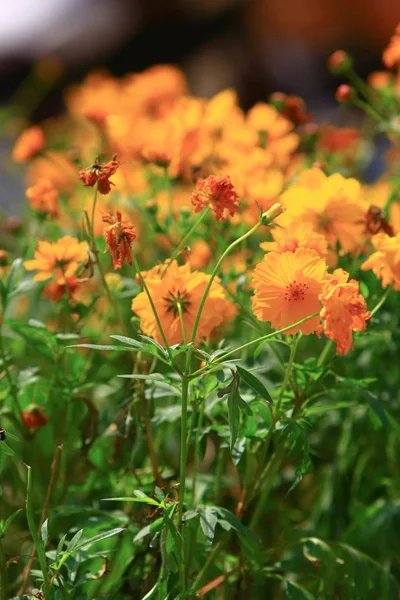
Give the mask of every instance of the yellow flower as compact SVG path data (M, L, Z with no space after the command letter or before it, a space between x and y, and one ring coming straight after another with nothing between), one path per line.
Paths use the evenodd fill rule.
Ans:
M193 330L197 312L205 289L211 276L197 271L191 272L189 262L180 267L175 260L156 267L145 273L145 280L169 345L179 344L185 340L190 341ZM209 336L211 332L225 321L228 313L233 315L233 311L229 310L232 304L225 296L224 291L218 279L214 279L202 311L196 336L196 343ZM147 295L143 290L132 302L132 309L141 319L141 328L144 333L154 338L158 343L164 343Z
M345 179L341 174L335 174L328 177L318 169L314 168L303 172L296 182L281 196L282 203L286 209L286 213L282 217L280 223L285 224L295 220L311 223L315 231L324 234L330 248L335 250L338 241L344 253L359 253L365 241L365 210L360 193L361 187L359 182L352 178Z
M298 248L307 248L315 250L321 258L325 258L328 253L327 243L326 239L322 234L315 232L310 223L292 222L288 227L274 228L270 231L274 241L272 242L264 242L259 245L264 250L280 253L288 251L293 252Z
M324 284L328 281L327 266L324 260L319 257L315 250L299 248L294 252L270 253L265 255L263 260L256 267L253 276L253 286L256 292L252 298L253 312L260 321L269 321L275 329L284 328L303 319L319 311L321 307L319 297L322 292ZM301 324L285 332L286 335L301 331L306 335L315 332L319 326L319 315Z
M400 291L400 233L393 238L384 233L379 233L371 238L372 243L376 250L361 266L361 270L372 270L378 279L382 280L382 287L384 288L393 283L396 291Z
M32 260L25 261L24 266L28 271L33 270L39 271L33 278L38 281L44 281L54 277L55 283L62 285L67 283L67 280L75 274L80 264L88 258L88 250L86 242L80 242L76 239L70 236L66 236L55 242L39 241L38 246L35 252L35 258Z

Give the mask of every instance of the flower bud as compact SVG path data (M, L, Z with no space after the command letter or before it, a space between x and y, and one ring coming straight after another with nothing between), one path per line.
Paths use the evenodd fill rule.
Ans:
M350 71L353 67L353 62L351 58L345 51L341 50L337 50L329 57L328 62L328 66L332 74L344 74Z
M346 84L342 84L337 88L335 96L337 101L341 103L347 104L349 103L354 99L355 95L353 88Z
M282 204L278 203L275 203L268 211L264 212L261 216L263 223L267 225L271 223L274 219L283 213L284 211Z

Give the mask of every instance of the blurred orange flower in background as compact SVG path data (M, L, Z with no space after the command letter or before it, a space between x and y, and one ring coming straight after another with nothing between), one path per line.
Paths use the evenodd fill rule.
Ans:
M12 156L15 161L20 163L28 161L41 151L45 145L45 137L42 129L38 126L34 126L24 130L16 142L12 151Z
M385 288L392 283L395 290L400 291L400 233L393 237L383 233L378 233L370 239L376 251L360 266L363 271L372 270L378 279L382 280L382 287Z
M192 203L195 208L195 213L200 212L209 205L214 212L217 220L225 221L228 217L228 214L233 217L239 210L240 198L234 188L229 176L210 176L205 179L198 182L192 196Z
M58 217L59 212L58 209L58 192L51 181L43 178L39 178L34 185L27 188L26 192L26 196L32 208L37 211L51 217Z
M25 269L29 271L35 270L40 271L34 275L34 280L43 281L53 278L57 284L66 284L67 280L75 274L78 268L88 257L88 247L86 242L79 242L77 239L70 236L65 236L56 242L39 241L33 260L29 260L24 262Z

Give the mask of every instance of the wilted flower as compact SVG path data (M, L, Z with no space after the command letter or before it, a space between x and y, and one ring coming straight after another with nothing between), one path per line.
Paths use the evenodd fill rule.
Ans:
M233 186L229 176L210 176L198 182L192 196L192 203L195 208L196 213L201 211L208 206L212 208L216 216L216 220L226 221L228 212L233 217L239 210L240 199Z
M87 168L85 169L82 168L79 173L79 179L82 180L84 186L88 186L92 187L97 184L99 192L105 195L109 193L113 184L110 180L110 178L117 170L120 164L120 163L117 159L117 155L114 155L111 161L104 163L97 161Z
M322 324L319 333L323 332L326 336L337 344L337 354L346 354L352 347L352 335L353 331L363 331L366 327L366 323L370 317L370 313L367 309L365 300L359 291L359 282L353 279L348 282L349 274L341 269L335 270L331 279L325 285L322 293L319 298L323 306L320 315L322 320Z
M102 216L102 221L111 225L105 230L105 238L113 260L114 269L120 269L125 260L130 265L132 265L131 250L131 246L136 237L136 228L130 221L122 221L122 217L121 212L117 210L115 217L111 212L107 213Z

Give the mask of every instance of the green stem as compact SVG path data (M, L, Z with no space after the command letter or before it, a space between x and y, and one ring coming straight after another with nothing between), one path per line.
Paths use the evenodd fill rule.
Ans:
M294 337L291 346L289 359L285 371L284 377L276 406L274 407L271 425L260 456L257 470L254 479L255 483L250 494L246 496L244 504L246 508L250 501L257 493L261 489L262 491L261 498L256 506L263 505L265 498L264 488L265 486L265 478L269 471L269 462L260 475L260 471L266 459L270 446L273 434L280 417L280 410L284 395L289 382L292 369L298 344L302 336L301 331L300 334Z
M293 328L298 326L311 319L321 314L317 312L305 317L299 321L274 332L265 335L255 339L217 358L210 364L211 366L223 362L230 356L235 353L240 351L253 345L272 338ZM191 378L196 377L207 371L210 372L207 366L202 369L200 369L191 374Z
M180 570L181 600L186 600L187 596L186 589L186 551L185 538L182 519L183 515L185 498L187 459L187 425L188 403L188 389L189 383L188 379L182 378L182 403L181 426L180 449L180 469L179 492L178 521L182 536L181 541L181 549L183 568Z
M334 342L332 340L328 340L323 349L318 359L317 364L318 367L322 367L327 359L329 354L331 350L334 346Z
M184 507L186 480L187 447L187 425L188 403L188 389L189 383L188 379L182 379L182 406L180 448L180 474L179 497L179 505L178 518L180 525L182 522L182 518Z
M154 316L159 330L171 362L171 366L180 374L182 375L175 362L173 357L168 343L159 317L155 306L147 285L144 278L142 274L137 260L135 256L132 257L134 267L143 287L148 299Z
M202 296L194 324L191 341L194 343L196 336L202 312L209 292L213 282L216 276L219 271L221 265L226 256L237 246L251 235L256 232L259 227L265 223L261 220L246 233L242 236L237 239L231 244L228 247L223 253L217 262L212 272L209 280Z
M192 503L194 506L196 495L196 490L198 467L200 459L200 451L201 431L203 423L204 414L205 408L205 398L203 398L200 409L197 423L196 436L194 448L194 454L192 476L192 493L191 491L192 499Z
M224 540L220 540L215 546L208 558L203 567L197 576L193 584L192 589L194 594L197 592L204 580L209 568L214 563L222 549L224 545Z
M165 268L161 276L162 278L168 269L173 260L178 256L180 252L185 246L188 240L210 211L210 207L208 207L202 211L198 217L190 228L185 234L180 242L174 251Z
M44 587L46 591L46 597L50 600L54 599L53 588L50 586L49 588L50 580L45 551L43 543L37 532L37 526L34 520L32 501L31 472L31 467L27 464L27 482L26 505L26 513L28 525L36 550L44 581Z
M5 551L4 553L2 538L0 538L0 600L7 600L8 596L7 597L8 577L6 560Z
M13 406L14 411L16 417L19 422L20 419L20 415L22 411L19 401L18 396L17 389L14 383L9 369L5 352L4 347L1 322L3 318L0 314L0 356L2 360L4 368L6 378L10 389L10 393L14 401Z
M387 299L391 291L391 287L388 287L383 295L376 305L371 311L371 317L378 311L385 302Z

